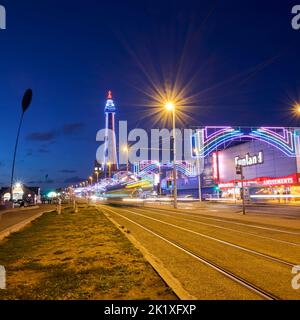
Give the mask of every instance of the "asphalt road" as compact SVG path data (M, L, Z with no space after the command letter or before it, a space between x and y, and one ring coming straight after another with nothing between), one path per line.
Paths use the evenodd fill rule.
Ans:
M245 216L236 213L236 207L222 207L208 205L200 208L182 206L186 209L173 210L170 206L140 207L99 205L100 209L120 226L129 230L130 234L176 278L187 292L198 299L300 299L300 290L293 289L292 284L293 275L292 268L296 265L300 265L300 218L296 218L296 212L292 212L292 219L286 219L268 214L268 210L265 214L252 214Z
M274 204L266 203L254 203L250 204L246 204L246 213L258 213L261 215L270 215L274 216L274 215L286 218L289 217L294 217L300 219L300 204L296 205L292 204L278 203L279 204L273 203ZM238 205L222 203L211 203L207 205L207 209L212 209L233 210L237 212L242 212L242 206Z
M17 208L9 210L6 210L2 212L0 210L0 235L16 225L21 224L41 213L46 211L55 210L55 205L41 205L38 207L34 207L32 208L28 207L24 209L25 208Z

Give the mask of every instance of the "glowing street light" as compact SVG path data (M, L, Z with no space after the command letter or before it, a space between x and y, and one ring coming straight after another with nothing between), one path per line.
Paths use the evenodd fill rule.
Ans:
M296 103L295 106L295 112L298 113L296 114L300 116L300 103Z
M100 167L95 167L94 170L94 172L96 176L97 180L96 180L98 184L99 180Z
M169 111L171 111L175 109L174 104L174 103L169 101L169 103L168 101L165 105L165 108Z
M174 208L177 208L177 179L176 160L176 110L175 106L173 102L170 101L165 104L165 109L172 112L173 133L173 176L174 186L173 190L174 194Z
M93 181L93 177L91 175L89 178L89 179L92 186Z

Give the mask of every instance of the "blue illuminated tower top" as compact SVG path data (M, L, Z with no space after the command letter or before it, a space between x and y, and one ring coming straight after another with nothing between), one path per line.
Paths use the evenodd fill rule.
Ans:
M103 161L105 177L108 177L107 173L115 172L118 168L117 150L116 145L115 119L116 109L113 100L111 91L109 91L108 94L106 103L105 108L105 129L106 127L105 136L105 140L104 157Z
M112 97L112 91L109 91L108 94L105 108L105 112L108 113L115 112L116 110Z

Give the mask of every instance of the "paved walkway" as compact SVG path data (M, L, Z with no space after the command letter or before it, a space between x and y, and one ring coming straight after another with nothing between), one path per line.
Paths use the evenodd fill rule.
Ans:
M0 212L0 240L7 236L10 232L17 231L17 230L36 218L43 213L49 211L55 210L55 205L39 205L41 206L30 208L19 208L7 210Z

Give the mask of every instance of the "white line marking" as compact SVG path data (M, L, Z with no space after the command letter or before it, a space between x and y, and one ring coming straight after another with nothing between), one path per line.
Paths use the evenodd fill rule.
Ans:
M266 294L245 282L218 267L203 259L197 256L191 252L181 247L165 238L149 229L138 223L108 208L105 208L104 211L107 210L121 217L122 218L127 220L159 238L180 250L191 256L197 260L207 265L227 277L245 287L255 292L264 298L268 300L273 300L273 298L272 298Z
M198 232L169 223L153 218L128 210L124 209L121 210L129 212L135 215L141 216L147 219L149 219L163 224L168 225L173 227L190 233L195 234L204 238L215 241L234 248L250 253L255 255L260 256L279 263L290 266L294 266L295 264L294 263L290 263L280 259L261 253L254 250L245 248L238 245L233 244L229 242L212 237Z
M248 234L253 236L278 242L295 246L299 246L300 248L300 244L295 243L287 241L277 239L259 235L251 233L246 231L242 231L230 228L223 227L218 225L206 223L196 220L186 219L181 217L175 217L182 220L204 225L222 229L231 231L244 234ZM155 212L155 210L151 210L151 214L153 211L153 213L164 216L173 218L171 214L166 214ZM139 208L138 210L142 211L146 211L146 209L143 209Z
M300 233L298 232L287 231L278 229L265 227L251 224L239 223L240 222L229 221L221 219L214 218L208 217L203 216L203 215L191 212L191 213L176 212L172 210L171 209L172 213L174 213L180 215L184 215L189 216L193 215L195 217L203 219L216 221L226 223L238 225L260 229L262 229L272 231L289 234L298 235L300 236ZM154 208L156 209L149 207L149 209L160 210L158 211L163 211L165 210Z

